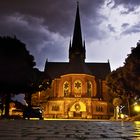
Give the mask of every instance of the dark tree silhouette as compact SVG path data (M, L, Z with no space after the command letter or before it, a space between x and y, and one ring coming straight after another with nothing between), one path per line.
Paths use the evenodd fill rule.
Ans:
M121 67L117 69L116 70L111 72L108 76L107 79L107 83L110 88L112 91L113 92L117 93L118 94L122 94L124 92L125 88L125 83L123 77L123 73L122 69L124 68Z
M125 61L125 64L123 69L124 77L125 80L127 84L129 91L129 92L134 93L139 96L140 96L140 42L138 42L136 47L134 48L132 48L131 53L132 54L129 54Z
M36 92L45 90L49 88L51 84L51 80L52 81L49 75L47 74L49 73L46 73L42 72L37 69L34 69L34 79L33 77L34 80L31 85L31 87L30 92L26 94L26 99L30 107L31 105L32 93L36 93ZM47 94L46 91L45 93Z
M140 42L138 42L136 47L134 48L132 48L131 52L125 60L125 62L124 66L117 69L111 73L108 77L108 84L110 88L114 91L118 93L125 93L127 92L132 93L136 95L140 96Z
M6 110L5 115L8 116L9 114L9 106L10 94L12 93L17 94L23 92L27 92L32 90L32 86L31 85L34 80L34 69L33 67L35 66L34 57L28 53L30 52L26 50L25 45L25 44L20 41L14 37L15 38L7 37L0 37L0 79L0 94L5 97Z
M126 81L125 82L123 71L123 67L121 67L119 68L114 71L113 71L108 75L107 80L107 84L111 90L112 95L115 95L114 100L116 96L117 97L121 98L121 100L124 100L124 104L125 102L128 110L129 117L130 115L130 101L129 103L130 95L131 95L129 91L128 93L128 88L129 88Z
M107 80L107 84L111 90L117 94L117 95L122 97L126 97L128 103L128 107L129 113L130 115L130 109L129 100L133 98L131 97L138 96L140 97L140 42L138 42L136 47L134 48L132 48L131 52L125 60L125 62L124 66L119 68L114 71L113 71L108 75Z
M49 87L50 87L51 81L52 81L48 73L39 71L38 69L35 69L34 74L34 83L33 81L32 86L34 90L34 92L45 90Z

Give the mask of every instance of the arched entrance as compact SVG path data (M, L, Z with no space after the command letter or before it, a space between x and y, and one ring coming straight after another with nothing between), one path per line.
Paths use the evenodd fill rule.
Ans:
M80 101L76 102L70 107L69 116L71 118L86 118L86 107L85 103L84 103Z

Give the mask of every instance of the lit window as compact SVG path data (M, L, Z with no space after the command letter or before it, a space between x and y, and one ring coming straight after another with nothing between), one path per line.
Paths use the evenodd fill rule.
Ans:
M63 86L63 90L64 96L69 96L70 92L70 89L69 82L65 81L67 82L64 82Z
M82 91L82 82L80 80L76 80L74 83L74 93L75 97L81 97Z
M103 112L103 107L101 106L96 106L96 112Z
M52 105L52 111L59 111L59 106L58 105L54 105L53 107Z
M92 91L92 85L91 81L87 81L87 96L90 97L91 97Z

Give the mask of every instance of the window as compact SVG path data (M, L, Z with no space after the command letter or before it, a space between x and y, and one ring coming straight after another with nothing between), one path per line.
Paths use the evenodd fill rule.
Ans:
M92 93L92 85L91 81L87 81L87 96L90 97L91 97Z
M80 80L76 80L74 83L74 93L75 97L81 97L82 91L82 82Z
M68 81L65 81L63 85L63 92L65 97L69 96L70 92L70 86Z
M54 105L53 107L52 105L52 111L59 111L59 106L58 105Z
M96 112L103 112L103 107L101 106L96 106Z

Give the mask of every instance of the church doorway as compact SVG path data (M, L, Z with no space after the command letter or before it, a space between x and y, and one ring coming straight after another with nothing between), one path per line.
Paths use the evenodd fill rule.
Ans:
M85 103L84 103L80 101L75 103L71 106L70 111L72 115L71 117L74 118L86 118L86 107Z
M74 118L82 118L82 112L74 112L73 116L74 114Z

